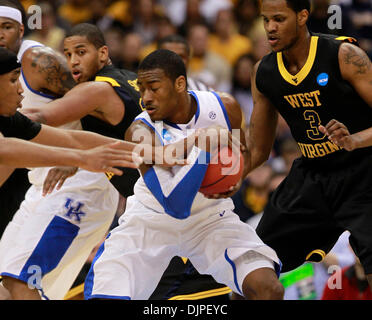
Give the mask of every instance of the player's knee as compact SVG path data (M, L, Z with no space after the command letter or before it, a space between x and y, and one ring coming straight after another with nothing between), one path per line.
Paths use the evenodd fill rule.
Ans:
M243 283L243 292L246 299L259 300L282 300L284 296L284 288L278 279L274 271L266 268L261 268L263 269L258 269L247 275Z
M2 281L3 285L8 291L13 292L14 290L21 289L28 286L27 285L25 282L24 282L14 278L6 276L3 276Z

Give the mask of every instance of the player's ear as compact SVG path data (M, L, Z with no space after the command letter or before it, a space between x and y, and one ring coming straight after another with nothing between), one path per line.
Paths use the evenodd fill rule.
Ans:
M178 92L182 92L186 90L187 88L187 82L185 77L184 76L180 76L176 79L175 83L175 87L177 91Z
M306 23L309 17L309 11L305 9L304 9L299 12L298 11L297 17L298 23L301 27L302 26L306 25Z
M101 47L98 50L99 60L102 62L106 62L109 58L109 54L108 47L105 45Z

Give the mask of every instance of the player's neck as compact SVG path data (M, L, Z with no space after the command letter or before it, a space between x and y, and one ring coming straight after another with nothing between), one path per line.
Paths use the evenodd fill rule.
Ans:
M284 62L288 72L292 74L297 74L302 68L305 64L308 58L310 49L311 40L311 36L308 31L302 36L300 36L296 43L287 50L283 51Z
M197 109L197 103L194 98L193 98L187 93L185 93L185 94L181 96L179 101L178 104L179 107L177 113L173 115L170 118L166 119L166 120L176 124L188 124L195 114Z

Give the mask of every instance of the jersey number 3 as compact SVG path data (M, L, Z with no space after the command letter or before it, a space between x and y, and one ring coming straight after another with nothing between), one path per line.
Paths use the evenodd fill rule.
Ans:
M306 110L303 115L304 115L304 118L307 122L310 129L306 130L307 136L312 140L320 140L324 139L325 135L318 130L318 126L319 126L321 122L318 113L312 110Z

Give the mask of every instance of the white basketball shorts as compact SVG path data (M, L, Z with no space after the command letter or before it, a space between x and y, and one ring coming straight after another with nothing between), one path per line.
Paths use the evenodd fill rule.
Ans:
M94 173L83 170L79 170L76 175L67 179L60 190L56 190L43 198L41 188L33 186L27 191L25 199L4 232L0 242L0 275L12 277L28 283L30 288L36 287L44 299L62 299L70 288L92 250L105 236L113 220L117 208L119 196L118 192L103 173Z
M134 196L127 198L127 208L119 221L119 226L112 230L98 251L85 282L85 299L99 298L116 299L149 299L173 256L188 257L200 274L211 274L217 282L226 284L234 291L242 295L242 284L246 275L256 269L266 267L274 269L280 269L280 262L275 252L263 243L250 226L240 221L239 217L231 210L224 210L214 213L197 213L183 220L176 219L168 215L155 212L141 204Z

